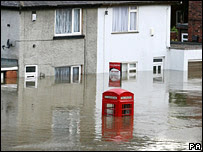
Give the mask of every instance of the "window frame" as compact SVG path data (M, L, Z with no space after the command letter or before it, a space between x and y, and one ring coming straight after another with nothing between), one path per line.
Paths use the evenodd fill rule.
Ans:
M136 26L135 24L136 29L138 29L138 12L138 6L135 6L134 7L136 7L137 7L136 9L130 9L134 6L132 6L129 6L128 9L128 32L135 32L139 30L131 30L130 29L131 20L130 17L130 13L137 13L136 18Z
M37 88L37 84L38 80L37 78L25 78L24 83L24 88ZM36 85L30 86L29 85L28 87L27 82L32 82Z
M79 65L75 66L71 66L71 83L80 83L81 79L81 66ZM73 68L77 68L78 66L79 70L79 78L78 82L74 82L73 79L74 74L73 73Z
M72 66L63 66L55 67L55 69L56 71L56 68L67 67L65 68L70 68L70 75L69 73L70 78L70 82L61 82L64 83L80 83L81 81L81 73L82 75L81 71L82 73L81 68L82 65L74 65ZM74 82L73 79L74 74L73 73L73 68L79 68L78 81L79 82ZM56 84L56 80L57 78L55 73L55 75L55 82ZM61 83L60 81L59 83Z
M31 78L32 79L38 77L38 65L25 65L25 78L27 79ZM29 67L35 67L35 72L26 72L26 68Z
M128 6L128 31L113 31L113 28L112 30L112 34L116 34L129 33L138 33L138 22L139 18L138 20L139 16L139 7L136 5L132 6ZM136 18L136 23L135 27L136 25L136 30L130 30L130 25L131 21L130 17L130 13L133 13L131 12L136 12L137 13ZM131 7L138 7L135 9L131 9ZM112 16L112 27L113 25L113 14ZM112 14L113 12L113 7L112 9Z
M81 35L82 33L82 8L71 8L72 14L72 30L71 28L72 32L70 33L68 33L56 34L56 14L57 10L58 10L60 9L56 9L55 12L55 16L54 31L54 36L66 36ZM74 20L75 22L74 15L74 11L75 9L79 9L80 11L80 24L79 29L80 27L80 32L74 32Z
M159 82L163 82L164 80L163 81L164 77L164 65L165 57L154 57L153 60L153 70L152 68L153 76L153 80L157 78L160 78L162 80ZM154 59L157 60L155 59L161 60L163 61L154 61ZM158 67L162 68L160 70L160 74L158 68ZM156 71L154 71L154 67L156 67Z

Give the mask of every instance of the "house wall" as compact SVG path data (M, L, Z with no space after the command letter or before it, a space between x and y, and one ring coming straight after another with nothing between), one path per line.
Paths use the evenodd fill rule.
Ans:
M186 50L174 49L170 49L170 51L168 51L168 56L167 54L169 61L169 69L173 70L188 71L188 61L196 60L200 60L201 62L202 58L202 50Z
M52 40L54 36L55 16L55 10L54 9L50 10L36 10L37 17L36 21L32 22L31 17L33 11L22 11L21 16L20 36L21 40L19 46L20 44L19 59L19 76L24 77L24 72L25 65L38 65L38 74L43 73L47 76L55 76L55 67L66 66L81 65L87 69L81 69L86 71L90 73L96 71L95 64L94 65L91 63L96 63L96 47L96 43L94 43L96 36L96 32L95 31L97 24L96 25L97 20L95 20L95 14L97 14L97 9L83 9L83 21L82 28L85 38L75 39ZM86 55L86 58L83 57Z
M161 5L157 6L152 5L150 6L139 6L138 11L138 33L112 34L112 11L113 11L112 7L108 8L98 8L98 27L97 44L98 42L97 49L97 73L104 73L109 71L109 62L138 62L137 71L152 71L153 65L153 57L162 57L166 56L167 50L166 48L170 46L170 6ZM150 36L150 31L151 27L154 31L154 36ZM108 10L108 15L104 15L106 10Z
M17 64L12 62L13 60L10 62L11 61L6 59L18 59L18 53L19 47L16 43L20 38L20 31L19 33L20 25L20 16L19 11L11 10L8 11L8 10L1 9L1 58L4 58L5 60L6 61L1 63L4 64L9 65L13 65ZM3 45L7 46L7 41L9 38L10 42L14 42L12 43L16 45L14 47L6 48L3 49L2 47Z

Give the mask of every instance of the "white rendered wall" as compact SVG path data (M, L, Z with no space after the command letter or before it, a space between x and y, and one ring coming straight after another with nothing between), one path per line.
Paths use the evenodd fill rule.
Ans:
M182 50L174 49L170 49L170 51L168 51L168 62L169 60L168 65L169 69L173 70L188 71L188 61L202 60L202 50Z
M152 71L153 67L153 57L162 57L167 55L167 49L170 45L170 6L166 6L158 5L160 6L151 5L149 6L138 6L138 33L132 33L112 34L112 8L98 8L98 29L97 34L98 32L97 43L97 73L107 73L109 70L109 62L138 62L137 71ZM150 36L150 31L151 27L154 31L154 36ZM106 10L108 11L108 15L104 15Z

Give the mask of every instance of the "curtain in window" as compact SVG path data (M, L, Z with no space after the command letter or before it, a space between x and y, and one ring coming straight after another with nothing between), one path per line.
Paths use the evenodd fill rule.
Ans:
M58 34L71 33L72 31L72 9L60 9L56 11L56 34Z
M55 68L55 81L59 83L60 82L65 82L70 83L70 67L59 67Z
M74 9L74 32L80 32L80 9Z
M135 12L131 12L130 15L130 30L136 30L136 21L137 13Z
M113 26L112 28L113 32L119 32L128 31L128 7L114 7L113 10Z

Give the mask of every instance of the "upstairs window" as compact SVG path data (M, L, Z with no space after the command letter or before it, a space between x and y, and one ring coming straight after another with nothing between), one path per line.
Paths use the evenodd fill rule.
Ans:
M137 31L138 10L137 6L132 6L128 7L114 7L113 10L113 22L112 26L113 24L112 31L115 32L128 32Z
M55 36L73 35L77 35L81 34L81 9L79 8L75 8L73 9L70 8L66 9L60 9L56 10L55 21Z

